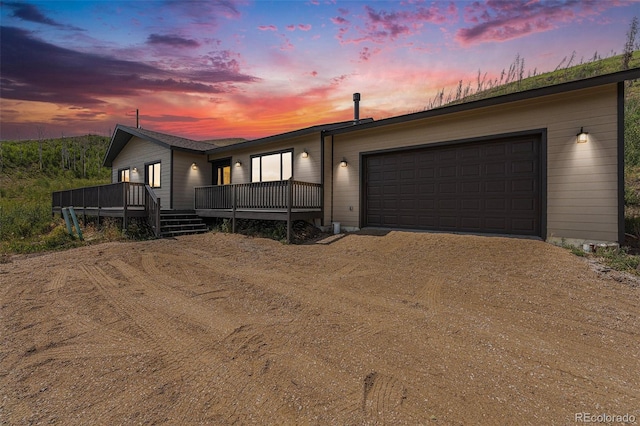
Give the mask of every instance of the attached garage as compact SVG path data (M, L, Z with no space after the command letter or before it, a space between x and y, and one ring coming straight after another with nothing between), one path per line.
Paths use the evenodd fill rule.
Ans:
M505 137L497 136L480 140L463 141L402 150L388 151L363 155L363 226L505 234L543 236L544 172L542 133Z
M537 237L556 244L612 243L624 241L624 107L625 81L640 78L640 69L635 69L428 110L327 131L322 134L324 160L324 224L340 223L341 229L349 231L369 227L395 228Z

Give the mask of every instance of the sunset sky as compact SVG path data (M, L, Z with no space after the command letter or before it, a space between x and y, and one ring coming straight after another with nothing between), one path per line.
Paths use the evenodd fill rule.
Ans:
M524 59L526 73L551 71L575 51L575 63L590 60L596 52L604 58L622 52L631 18L640 16L640 2L620 0L356 1L311 0L297 1L46 1L0 1L1 139L37 139L39 128L46 138L87 134L110 135L117 123L135 126L135 109L140 109L141 127L199 140L228 137L257 138L319 124L352 119L353 113L352 93L361 92L361 116L377 119L424 110L438 89L455 90L458 81L475 82L479 70L494 79L520 55Z

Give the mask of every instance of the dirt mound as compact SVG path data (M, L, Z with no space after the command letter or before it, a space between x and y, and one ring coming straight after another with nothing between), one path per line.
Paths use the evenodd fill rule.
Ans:
M353 234L316 244L288 245L265 239L218 233L134 243L111 243L15 260L0 265L0 420L9 424L53 423L66 424L252 424L573 424L577 413L640 416L640 289L607 277L567 251L538 241L458 235L391 232L375 235Z

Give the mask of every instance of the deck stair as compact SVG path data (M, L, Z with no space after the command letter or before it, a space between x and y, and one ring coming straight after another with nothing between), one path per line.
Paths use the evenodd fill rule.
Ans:
M163 238L173 237L183 235L204 233L208 231L208 227L204 221L192 211L184 210L165 210L160 212L160 237Z

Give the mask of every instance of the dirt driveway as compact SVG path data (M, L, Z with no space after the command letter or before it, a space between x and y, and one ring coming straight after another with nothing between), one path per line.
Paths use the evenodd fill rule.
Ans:
M236 235L212 234L136 243L112 243L21 259L0 266L0 423L15 424L324 424L574 424L576 413L634 416L640 422L640 288L595 273L587 262L558 247L530 240L419 233L391 232L386 235L350 235L329 244L294 246Z

